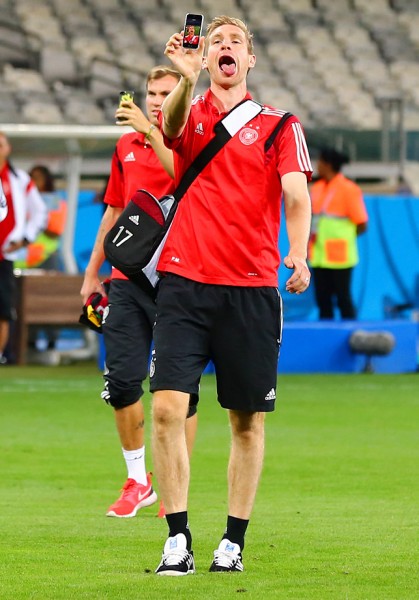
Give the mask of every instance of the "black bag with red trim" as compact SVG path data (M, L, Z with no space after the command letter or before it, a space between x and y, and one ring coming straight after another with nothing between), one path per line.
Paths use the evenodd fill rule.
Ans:
M106 257L112 265L123 273L130 279L138 284L149 294L154 297L156 293L156 288L159 278L156 268L167 233L176 211L178 202L173 195L168 195L158 199L148 191L140 189L136 192L123 211L115 224L105 236L104 247Z

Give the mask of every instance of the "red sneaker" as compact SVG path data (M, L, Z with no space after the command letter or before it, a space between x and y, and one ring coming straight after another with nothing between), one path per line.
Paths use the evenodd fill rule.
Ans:
M110 506L106 514L107 516L116 517L125 517L123 518L135 517L138 510L143 507L149 506L157 501L157 494L153 491L150 472L147 475L147 484L145 485L138 483L133 479L128 479L122 489L122 494L115 503Z

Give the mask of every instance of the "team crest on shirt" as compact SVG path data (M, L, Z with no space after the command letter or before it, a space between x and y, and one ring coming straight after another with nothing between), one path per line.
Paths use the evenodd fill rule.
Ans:
M241 142L245 145L250 145L254 143L258 138L258 132L252 128L248 128L246 127L240 131L239 138Z

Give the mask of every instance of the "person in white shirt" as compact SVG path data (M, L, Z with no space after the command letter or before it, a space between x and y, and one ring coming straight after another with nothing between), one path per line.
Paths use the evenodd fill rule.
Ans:
M0 364L5 364L7 361L3 354L9 338L10 326L10 321L15 319L13 262L19 249L34 241L39 232L45 228L47 219L47 208L30 176L22 170L14 168L10 162L11 146L7 137L4 133L0 131L0 182L1 186L0 197Z

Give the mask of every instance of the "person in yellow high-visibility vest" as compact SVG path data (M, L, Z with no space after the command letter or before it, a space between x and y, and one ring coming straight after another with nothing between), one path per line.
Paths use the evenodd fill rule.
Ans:
M20 250L14 264L15 268L26 269L44 269L50 271L56 271L61 270L61 258L60 253L61 237L64 231L67 213L67 203L56 190L53 175L47 166L40 164L32 166L29 174L40 194L48 210L48 216L46 225L33 242ZM54 327L47 327L44 331L47 342L47 350L54 351L59 333ZM36 343L39 332L38 328L32 327L29 336L29 348L36 349ZM49 360L57 360L52 353Z
M45 229L39 234L35 240L24 249L21 250L15 262L15 268L27 269L38 268L49 270L60 270L61 266L60 251L60 247L61 237L64 231L67 212L67 204L56 191L53 176L49 169L43 165L34 165L29 173L48 209L48 220Z
M341 172L342 166L349 161L345 155L332 148L323 148L318 156L317 167L319 179L311 188L312 210L312 227L309 245L309 258L315 285L315 296L320 319L334 319L334 303L336 302L342 319L356 319L356 311L351 294L351 277L353 268L358 262L357 236L366 230L368 217L361 189L358 185L344 176Z

